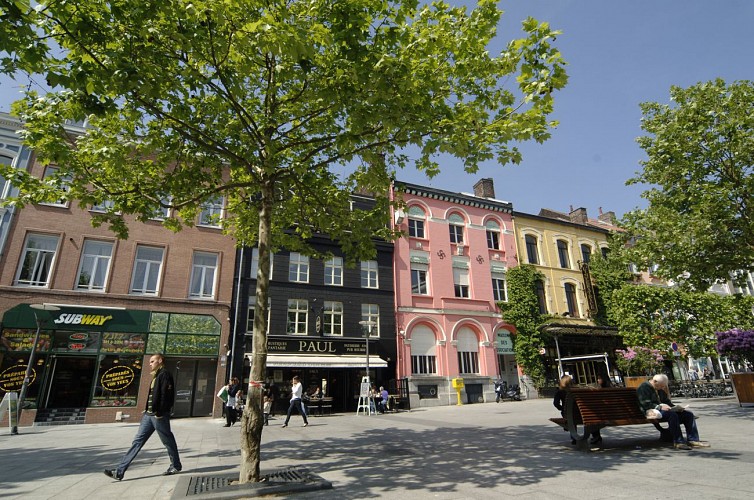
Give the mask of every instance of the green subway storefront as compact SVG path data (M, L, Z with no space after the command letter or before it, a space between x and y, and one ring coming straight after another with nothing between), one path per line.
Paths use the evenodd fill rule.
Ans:
M69 408L86 408L86 422L109 422L126 417L130 421L138 421L146 400L149 380L147 357L155 353L165 353L167 367L174 375L176 383L175 417L212 416L222 328L215 316L128 309L61 305L57 311L41 311L32 309L29 304L20 304L4 312L0 340L0 399L8 392L20 392L36 333L39 325L39 339L33 362L26 399L31 409L46 410Z

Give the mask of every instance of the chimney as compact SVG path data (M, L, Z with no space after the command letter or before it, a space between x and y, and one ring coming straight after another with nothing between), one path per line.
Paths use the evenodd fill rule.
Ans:
M585 208L581 207L574 210L572 209L569 215L571 222L581 224L586 224L588 220L587 211Z
M616 216L615 212L611 211L607 211L609 212L600 213L598 217L598 220L605 223L612 224L614 225L616 221Z
M494 187L494 183L492 178L481 178L473 187L475 196L485 198L495 198Z

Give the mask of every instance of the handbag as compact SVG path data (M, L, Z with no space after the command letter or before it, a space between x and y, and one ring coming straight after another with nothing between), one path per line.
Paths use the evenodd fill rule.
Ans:
M227 386L223 386L217 394L217 398L218 396L223 402L227 402L228 398L228 393Z

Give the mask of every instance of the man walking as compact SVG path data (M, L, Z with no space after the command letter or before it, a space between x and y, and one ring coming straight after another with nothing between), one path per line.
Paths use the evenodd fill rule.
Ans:
M179 457L176 441L170 427L170 414L175 400L175 387L173 377L164 367L164 355L156 354L151 357L149 362L152 378L145 412L142 417L141 423L130 449L124 456L116 469L105 469L105 475L120 481L131 463L155 430L163 444L167 449L171 464L163 475L172 475L180 472L182 467Z
M298 376L294 376L292 380L292 387L290 404L287 413L286 419L282 427L287 427L294 407L302 417L304 421L304 427L308 426L308 422L306 412L302 407L302 403L301 399L303 391L302 385Z

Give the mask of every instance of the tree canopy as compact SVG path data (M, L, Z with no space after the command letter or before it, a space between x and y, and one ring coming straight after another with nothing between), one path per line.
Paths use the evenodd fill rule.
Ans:
M32 92L12 108L25 122L24 139L42 162L59 166L56 175L42 180L8 167L1 174L20 188L18 197L8 202L22 204L54 199L77 199L85 205L112 202L111 208L97 219L124 237L128 231L123 215L147 220L165 207L173 209L163 223L173 230L192 223L204 203L224 196L227 217L221 222L240 244L259 246L252 381L263 381L266 368L266 339L270 249L277 247L314 254L306 240L317 231L330 235L352 260L372 256L374 237L395 238L387 228L389 182L397 169L412 165L431 176L439 172L438 154L460 158L467 172L475 173L481 161L519 162L518 141L547 139L555 123L547 118L553 107L553 93L566 84L565 63L553 42L558 32L532 18L522 21L523 34L497 54L488 52L501 14L495 0L483 0L471 11L438 1L426 6L415 0L388 2L381 0L163 0L107 0L51 1L1 0L0 11L2 70L42 73L54 91L42 96ZM260 388L252 385L243 426L241 481L258 480L262 425ZM348 196L355 191L374 193L375 210L353 210ZM87 126L72 133L69 124L85 122Z
M647 208L626 214L623 221L633 241L631 260L646 267L653 263L659 265L658 273L664 278L686 282L704 291L714 282L728 279L739 270L754 270L754 135L754 83L750 81L737 81L729 85L719 79L685 88L671 87L670 94L673 104L645 103L641 105L643 114L642 127L648 134L637 140L648 156L642 163L643 170L627 184L646 184L651 187L641 195L650 202Z

